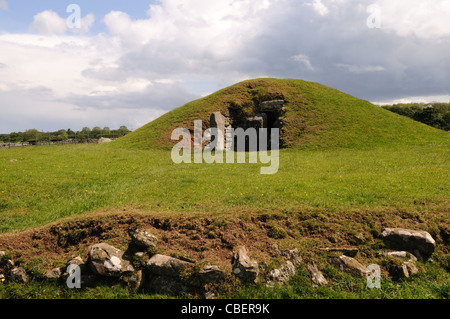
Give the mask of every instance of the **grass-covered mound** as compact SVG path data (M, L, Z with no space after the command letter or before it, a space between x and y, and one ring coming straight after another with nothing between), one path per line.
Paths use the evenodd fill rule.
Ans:
M244 116L252 116L258 113L258 106L260 102L269 100L284 99L286 112L283 116L283 126L280 133L285 146L296 148L360 147L369 147L390 144L423 144L449 142L449 136L447 132L443 132L385 110L366 101L358 99L334 89L315 83L300 80L286 79L255 79L241 82L198 100L193 101L166 114L112 144L117 147L139 149L161 148L166 149L171 148L176 142L171 140L171 133L176 128L181 127L193 130L194 120L203 120L204 129L208 127L210 114L217 111L227 113L230 107L239 109Z

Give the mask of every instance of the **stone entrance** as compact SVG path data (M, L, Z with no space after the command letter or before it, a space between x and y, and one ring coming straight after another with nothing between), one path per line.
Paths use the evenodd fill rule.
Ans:
M210 117L210 128L217 128L219 133L216 150L232 150L237 151L236 140L227 144L227 141L231 141L231 136L227 136L227 129L231 128L236 129L241 128L246 131L249 128L255 128L257 133L258 145L260 140L259 129L263 128L267 129L267 149L271 150L271 131L274 127L281 130L283 122L280 118L283 114L285 110L283 106L285 102L284 100L274 100L261 102L258 107L258 113L250 117L244 115L240 109L230 107L228 114L223 115L221 112L213 112ZM247 136L246 145L246 151L249 151L248 137ZM213 135L212 142L214 142L214 137Z

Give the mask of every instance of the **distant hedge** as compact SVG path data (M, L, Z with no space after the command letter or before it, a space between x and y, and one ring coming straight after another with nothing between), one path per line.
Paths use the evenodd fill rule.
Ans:
M387 105L381 106L385 109L400 115L406 116L412 119L442 130L450 131L450 103L409 103L407 104L401 104Z

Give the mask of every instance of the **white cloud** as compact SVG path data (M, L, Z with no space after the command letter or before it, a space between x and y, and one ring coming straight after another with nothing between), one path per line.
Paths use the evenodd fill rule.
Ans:
M313 71L314 69L312 65L308 56L301 54L293 56L290 58L294 61L300 62L305 65L307 69Z
M95 20L95 16L91 13L82 18L80 22L80 28L68 28L67 23L67 19L61 17L55 12L51 10L46 10L35 15L33 22L30 27L32 30L44 35L60 35L70 31L76 34L82 34L87 33L92 26Z
M335 64L337 67L345 70L352 73L356 73L359 74L359 73L376 72L384 71L386 70L383 66L377 65L360 65L340 64Z
M450 25L449 21L450 13L450 0L398 0L394 1L388 0L379 0L377 2L381 9L381 18L382 24L381 29L394 32L398 35L404 37L412 35L422 38L429 39L446 38L450 37Z
M8 4L6 0L0 0L0 9L5 10L7 10L9 8Z
M35 15L30 29L35 30L42 34L62 34L66 32L67 27L65 19L60 17L57 13L51 10L46 10Z
M323 4L321 0L313 0L313 2L308 4L309 5L313 8L315 12L321 16L325 16L329 14L329 9Z

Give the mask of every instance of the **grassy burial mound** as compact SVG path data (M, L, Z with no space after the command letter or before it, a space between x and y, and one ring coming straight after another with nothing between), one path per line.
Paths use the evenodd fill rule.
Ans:
M194 120L202 120L204 129L209 127L210 115L215 112L220 112L229 117L234 127L241 127L244 118L253 118L261 112L262 102L284 100L283 111L275 114L276 118L271 118L272 113L268 113L268 126L280 127L280 138L283 146L288 148L367 147L391 144L423 144L448 141L448 134L392 113L370 103L317 83L288 79L256 79L242 82L221 90L201 99L190 102L164 115L112 144L120 148L143 149L159 148L166 149L171 148L176 142L171 140L171 134L174 129L181 127L194 131Z

